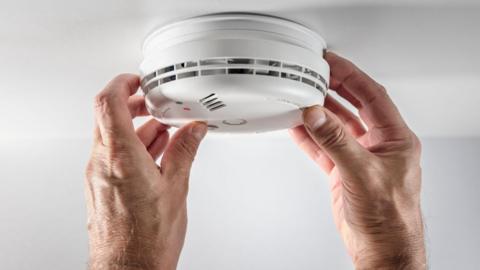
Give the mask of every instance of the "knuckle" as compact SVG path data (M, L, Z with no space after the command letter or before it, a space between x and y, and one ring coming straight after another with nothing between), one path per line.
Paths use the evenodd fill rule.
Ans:
M85 178L88 180L92 179L94 175L95 169L94 164L91 159L87 164L86 168L85 169Z
M116 86L128 85L131 88L133 88L133 85L139 82L139 78L137 75L128 73L122 73L113 78L111 82L109 84L110 87L115 85Z
M196 148L193 142L192 142L188 140L181 140L176 144L176 148L178 152L190 160L194 158L196 152Z
M411 136L411 143L413 151L418 155L420 155L422 150L422 144L420 140L417 135L415 135L412 131Z
M406 147L414 152L414 153L419 154L421 153L422 145L420 140L416 134L409 130L408 134L405 141L406 145Z
M166 173L168 178L173 178L177 179L180 177L188 177L191 165L195 157L196 152L196 148L193 142L186 140L180 140L175 143L172 150L173 154L168 160L165 165Z
M138 80L138 76L133 74L123 73L125 74L120 74L113 78L103 90L95 96L94 101L95 107L98 108L104 108L108 106L115 97L114 91L111 90L114 89L118 87L119 86L126 84L131 85L136 80Z
M102 92L96 95L94 99L94 106L97 111L103 111L107 108L111 101L111 95L108 94L102 91Z
M132 155L130 150L126 149L126 146L119 147L101 147L94 149L85 170L85 175L88 181L99 178L104 178L112 180L126 179L138 176L139 171L134 168L138 168L136 160Z
M377 86L379 94L383 96L387 96L388 95L386 87L384 85L377 83Z
M112 81L126 81L136 78L137 76L133 74L127 73L123 73L116 75Z
M412 137L414 144L414 148L417 150L421 150L422 148L422 144L420 140L417 135L416 135L412 133Z
M327 128L321 133L325 134L321 137L322 143L322 145L328 148L340 148L346 145L346 134L344 129L340 126L332 126Z

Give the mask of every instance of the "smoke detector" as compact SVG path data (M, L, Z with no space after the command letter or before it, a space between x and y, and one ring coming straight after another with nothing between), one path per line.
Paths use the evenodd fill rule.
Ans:
M324 58L326 44L323 38L305 26L289 20L260 14L225 13L197 17L174 23L158 29L147 37L143 46L144 59L140 66L141 76L141 86L146 98L146 105L150 113L162 123L177 127L192 121L205 121L211 131L232 133L251 132L262 132L288 128L302 124L301 109L316 104L322 105L328 89L329 67Z

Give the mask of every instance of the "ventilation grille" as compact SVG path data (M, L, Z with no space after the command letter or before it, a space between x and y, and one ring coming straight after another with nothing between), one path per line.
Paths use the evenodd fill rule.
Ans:
M311 69L298 65L272 60L244 58L215 58L196 61L189 61L164 67L144 76L141 83L143 91L146 95L150 90L172 81L201 76L236 74L248 75L277 77L291 80L306 84L317 89L324 95L326 95L327 81L318 73Z
M205 108L209 110L210 111L214 111L222 108L227 106L220 100L219 100L215 93L213 93L199 100L200 103L205 106Z

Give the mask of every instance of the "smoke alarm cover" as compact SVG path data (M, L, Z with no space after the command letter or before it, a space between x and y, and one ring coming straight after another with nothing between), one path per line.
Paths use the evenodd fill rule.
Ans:
M326 44L322 37L304 26L288 20L270 16L254 14L228 13L197 17L171 24L154 31L145 41L143 48L144 59L140 66L141 74L141 86L146 98L146 105L151 114L162 123L177 127L192 121L203 121L208 123L210 130L217 132L261 132L289 128L302 124L301 109L316 104L322 105L328 89L329 67L324 58Z

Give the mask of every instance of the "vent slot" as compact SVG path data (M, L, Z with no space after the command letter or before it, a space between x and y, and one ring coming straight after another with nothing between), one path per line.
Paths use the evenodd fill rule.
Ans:
M224 107L226 107L226 105L220 100L218 98L215 93L213 93L209 95L199 100L199 101L204 107L210 111L214 111Z
M278 61L266 60L258 60L255 62L259 65L262 65L274 67L280 67L281 65L282 64Z
M315 78L318 78L319 76L320 75L316 72L310 69L306 68L305 67L304 73L309 75Z
M177 75L177 79L180 79L192 77L197 77L198 75L198 71L193 71L189 72L180 73Z
M221 101L217 101L208 105L206 105L207 109L210 109L217 106L221 105L222 103Z
M214 65L223 65L227 64L227 60L225 59L207 59L205 60L201 60L200 63L201 66Z
M154 81L147 85L144 89L145 94L146 94L152 89L158 86L159 84L158 80Z
M215 75L226 74L226 69L212 69L208 70L202 70L201 73L202 76L209 75Z
M238 64L249 65L254 64L255 60L254 59L242 58L229 58L231 59L227 59L227 63L230 64Z
M295 81L298 81L315 88L321 91L325 95L327 91L328 87L326 80L317 72L309 68L298 65L274 60L266 59L238 58L215 58L186 61L164 67L144 76L141 82L142 88L147 92L163 84L173 81L187 78L191 78L201 76L218 75L233 74L269 76L272 77L279 77ZM163 74L172 72L170 76L161 78ZM192 71L181 71L187 68L194 68ZM219 65L222 67L215 67L212 65ZM287 70L296 71L291 73Z
M216 93L213 93L199 100L199 102L203 102L203 101L208 99L216 95L214 94Z
M214 111L224 107L226 107L226 105L224 104L220 104L220 105L210 108L210 111Z
M259 75L268 76L278 77L279 76L279 72L278 71L264 70L257 70L256 69L255 74Z
M157 72L152 72L154 73L151 73L145 76L142 81L144 83L146 83L157 76L156 73Z
M282 78L285 78L290 79L295 81L299 81L300 80L300 76L298 75L287 73L282 72L281 75Z
M170 66L169 66L162 68L158 70L157 71L157 75L160 76L162 74L173 71L174 70L174 66L172 65Z
M301 66L293 64L283 63L282 67L288 69L294 70L297 71L302 72L302 68L303 69Z
M322 92L322 94L326 95L326 90L323 88L324 87L318 84L317 85L316 83L315 88L321 92Z
M228 69L228 74L253 74L253 69L249 69L235 68L236 69L230 68L232 69Z
M203 105L208 106L214 102L218 100L218 98L214 97L215 98L210 99L207 101L203 102Z
M320 75L318 75L317 78L325 85L327 85L326 80Z
M301 81L306 84L311 85L309 86L315 87L315 82L311 80L306 78L302 78Z
M181 63L175 65L175 69L177 70L185 68L195 67L199 64L197 62L193 61L189 61Z
M169 82L176 80L176 76L175 75L171 75L173 76L170 76L160 79L160 84L168 83Z

